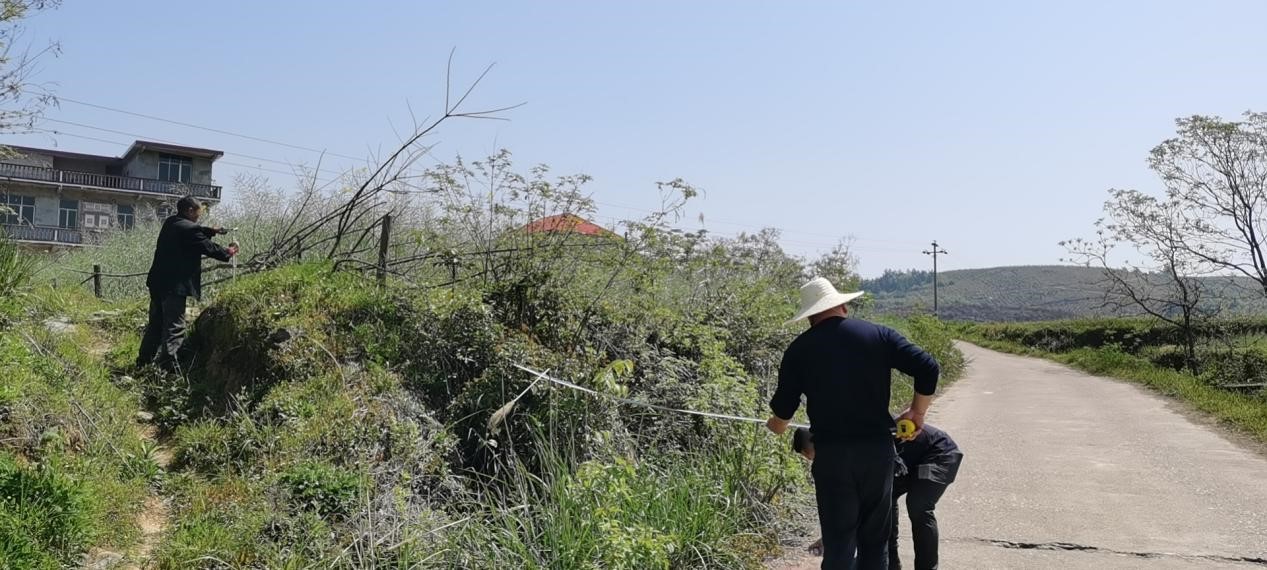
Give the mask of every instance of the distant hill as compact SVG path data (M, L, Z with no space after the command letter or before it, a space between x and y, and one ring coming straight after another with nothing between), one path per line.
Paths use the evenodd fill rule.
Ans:
M1102 277L1099 269L1076 266L1013 266L993 268L947 271L939 275L940 314L944 319L982 322L1046 320L1113 315L1103 307ZM932 274L926 271L889 272L880 278L863 280L863 289L872 294L871 312L889 315L904 315L932 310ZM1217 277L1212 279L1220 302L1225 305L1231 314L1267 314L1267 301L1243 279Z

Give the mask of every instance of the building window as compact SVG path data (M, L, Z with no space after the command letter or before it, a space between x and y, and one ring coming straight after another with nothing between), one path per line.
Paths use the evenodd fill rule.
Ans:
M59 228L74 229L79 227L79 219L78 215L79 209L79 203L74 200L69 200L61 199L59 209Z
M190 158L175 155L161 154L159 158L159 172L158 177L160 180L177 182L191 182L192 162Z
M3 200L0 200L0 204L6 207L0 210L0 219L4 224L17 225L32 225L35 217L35 198L32 196L26 196L14 194L6 194Z
M157 205L155 210L158 220L162 221L175 214L175 208L172 204L163 202Z
M117 226L122 229L131 229L134 227L135 219L135 210L133 205L126 205L122 204L117 206Z
M85 201L80 204L81 211L80 216L81 226L87 229L93 229L102 230L111 228L113 220L116 214L116 210L114 204L89 202Z
M113 215L102 213L84 213L82 216L82 224L85 229L90 229L103 230L111 228Z

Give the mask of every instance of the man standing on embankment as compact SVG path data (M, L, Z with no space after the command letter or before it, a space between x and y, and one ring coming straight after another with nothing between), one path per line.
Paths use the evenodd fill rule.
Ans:
M175 371L178 366L178 352L185 339L185 314L188 297L201 298L201 261L204 256L227 262L238 252L236 246L222 247L211 240L213 235L227 233L223 228L210 228L197 225L202 213L202 204L195 198L188 196L177 201L177 214L166 218L158 236L153 260L146 282L150 295L148 322L141 343L137 365L144 366L154 362L167 371Z

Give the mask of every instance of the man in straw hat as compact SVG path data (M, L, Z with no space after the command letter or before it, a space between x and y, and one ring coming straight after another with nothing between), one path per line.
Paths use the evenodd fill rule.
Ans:
M896 453L894 445L896 422L889 410L891 373L894 368L914 378L914 394L910 407L896 418L912 421L920 431L939 377L939 365L933 357L892 329L857 319L847 319L846 304L864 293L841 293L826 279L818 276L800 288L800 310L788 324L807 318L811 327L795 339L785 352L779 369L778 386L770 402L773 414L766 426L777 435L785 432L804 395L817 455L812 467L823 542L823 569L848 569L856 556L858 570L888 570L888 539L892 523L891 504Z

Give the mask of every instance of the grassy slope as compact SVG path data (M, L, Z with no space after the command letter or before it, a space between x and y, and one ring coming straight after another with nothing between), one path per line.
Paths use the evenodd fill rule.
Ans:
M523 376L506 363L519 360L572 375L602 365L602 355L554 353L528 331L502 327L476 291L383 295L349 274L330 276L322 266L288 268L227 288L205 313L191 342L208 351L205 372L195 371L189 405L172 413L179 470L173 485L177 521L159 553L161 566L174 568L205 555L236 564L361 567L384 564L447 567L583 567L597 562L612 568L652 568L684 564L688 558L723 567L751 566L771 545L762 535L762 506L752 500L751 489L773 485L793 462L768 453L774 442L742 427L663 420L664 438L701 444L695 449L631 438L630 432L656 429L642 421L631 423L611 404L547 390L533 391L507 420L508 433L485 433L488 414L524 387ZM730 384L735 364L709 347L708 337L692 337L689 360L675 360L675 366L707 372L691 390L712 390L714 406L747 399L743 386ZM205 395L213 399L238 389L241 413L199 408ZM281 327L300 334L274 348L263 342ZM232 344L233 354L217 354L217 347ZM704 444L725 439L730 447Z
M0 567L27 568L56 568L74 564L90 546L124 551L136 543L139 533L136 517L145 499L160 482L161 473L135 419L140 401L125 387L115 382L106 361L114 355L101 352L111 339L128 334L121 329L119 315L93 313L107 307L82 294L45 290L0 300L0 402ZM43 322L56 315L75 324L71 331L53 334Z
M146 498L160 492L172 502L170 529L154 554L159 567L236 565L354 567L390 565L441 567L677 567L702 560L717 567L751 567L777 548L770 523L783 510L779 490L804 489L804 465L785 450L786 442L751 427L638 414L591 400L535 389L508 420L518 431L496 437L522 459L497 463L511 475L494 485L455 471L457 456L472 453L467 429L483 425L486 414L519 391L523 380L501 366L462 380L479 389L453 399L426 396L462 376L463 358L513 358L548 366L585 369L606 361L602 356L553 354L532 334L496 326L477 297L446 292L392 299L350 276L325 277L320 268L300 267L242 280L210 306L201 336L235 348L216 363L223 374L196 376L192 386L179 379L144 376L141 382L118 381L136 349L142 307L133 302L107 306L85 295L45 291L8 304L0 334L0 412L0 523L0 566L60 568L93 547L135 552L138 514ZM702 374L700 386L632 384L637 397L737 413L759 414L763 408L746 374L701 327L687 325L664 342L690 355L657 362L650 353L636 360L648 375ZM931 320L892 323L943 357L949 379L961 368L945 329ZM169 473L160 468L134 417L143 408L155 413L177 458ZM67 315L79 329L65 337L49 335L42 321ZM294 340L251 348L281 328L303 333ZM229 382L243 409L217 407ZM907 383L895 382L895 407L909 399ZM586 432L584 449L559 433ZM691 448L665 444L678 440L695 442ZM232 329L205 329L213 320Z
M1099 279L1095 270L1080 267L1058 266L1020 266L943 272L939 277L939 302L942 315L952 320L1030 320L1065 317L1086 314L1095 309L1100 294L1096 284ZM901 313L918 309L930 309L932 302L931 282L904 290L876 293L876 309L883 312Z
M1075 266L1012 266L992 268L948 271L939 276L939 302L942 316L949 320L983 322L1026 321L1089 317L1103 314L1101 278L1098 269ZM897 291L875 292L875 311L882 313L899 315L930 310L932 303L931 282ZM1226 288L1227 279L1218 279L1216 285L1233 313L1262 313L1267 307L1260 295L1248 290Z

